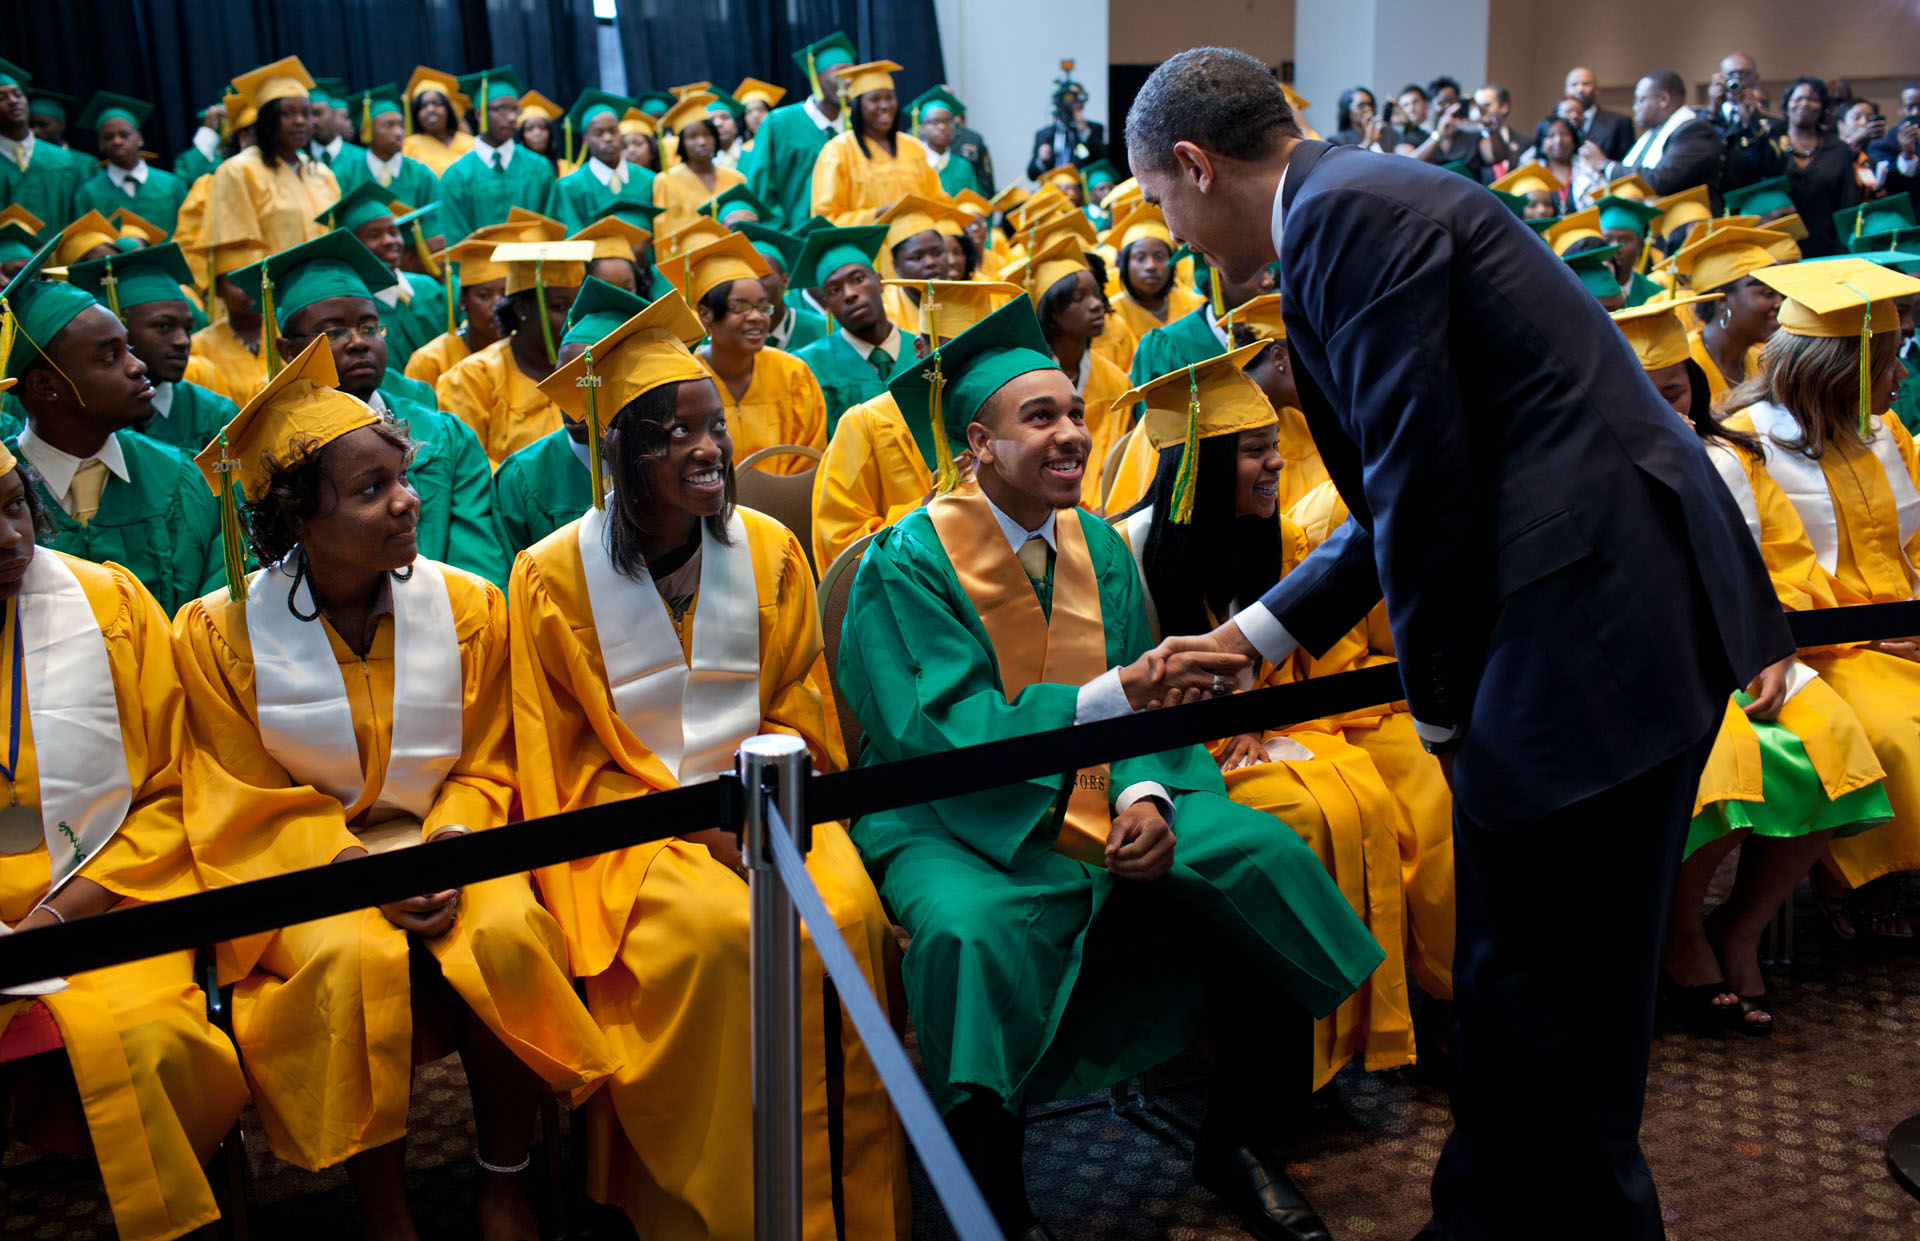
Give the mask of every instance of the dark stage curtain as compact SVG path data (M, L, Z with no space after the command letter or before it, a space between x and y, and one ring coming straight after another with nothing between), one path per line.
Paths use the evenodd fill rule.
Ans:
M808 91L805 72L791 60L792 52L839 29L855 42L863 59L892 59L905 67L899 77L903 103L945 77L933 0L657 0L618 0L618 19L630 90L657 89L704 79L730 90L745 76L756 76L789 88L791 102L798 102Z
M141 132L166 166L189 142L198 111L218 99L233 74L296 53L315 75L345 77L353 90L406 80L419 63L462 73L507 63L516 67L530 86L563 101L598 81L597 29L590 0L242 0L67 0L63 3L0 3L0 53L34 75L36 85L85 99L101 88L153 101L158 109ZM69 130L69 145L91 151L92 139Z

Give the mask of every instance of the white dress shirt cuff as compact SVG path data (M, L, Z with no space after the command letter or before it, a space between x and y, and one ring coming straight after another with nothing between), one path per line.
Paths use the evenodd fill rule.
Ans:
M1896 158L1895 165L1901 175L1910 178L1920 175L1920 157L1909 157L1902 155Z
M1458 739L1464 731L1463 726L1442 726L1427 724L1415 718L1414 725L1417 734L1423 742L1429 745L1443 745Z
M1132 714L1132 708L1121 685L1119 669L1114 667L1082 686L1078 691L1074 723L1077 725L1126 716Z
M1158 800L1164 817L1171 827L1173 816L1173 804L1168 790L1157 782L1143 781L1128 786L1114 802L1115 813L1122 813L1139 801L1150 798Z
M1299 648L1299 643L1262 603L1254 603L1232 618L1245 638L1268 663L1278 665Z

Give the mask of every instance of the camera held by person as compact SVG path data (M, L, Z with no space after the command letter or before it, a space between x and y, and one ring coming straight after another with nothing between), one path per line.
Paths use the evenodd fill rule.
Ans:
M1061 63L1062 74L1055 82L1052 97L1053 117L1049 124L1036 131L1032 155L1027 170L1028 178L1037 180L1047 172L1070 164L1082 166L1107 157L1104 128L1100 123L1087 121L1084 116L1088 95L1085 87L1070 77L1075 61L1064 58Z

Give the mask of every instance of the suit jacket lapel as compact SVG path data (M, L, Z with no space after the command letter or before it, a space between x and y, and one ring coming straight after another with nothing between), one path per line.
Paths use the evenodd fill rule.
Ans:
M1331 148L1331 144L1316 140L1304 140L1296 146L1289 162L1282 202L1283 213L1290 210L1302 186L1319 160Z

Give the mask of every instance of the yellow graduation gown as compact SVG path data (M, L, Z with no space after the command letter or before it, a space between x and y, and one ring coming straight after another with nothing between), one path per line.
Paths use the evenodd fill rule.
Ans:
M922 505L932 488L932 475L891 393L883 393L879 398L854 406L842 415L816 473L812 501L814 562L823 573L833 560L860 538L893 524Z
M1869 832L1832 842L1826 862L1850 884L1856 887L1888 874L1920 868L1920 663L1860 646L1806 649L1800 655L1857 714L1886 773L1884 787L1896 815L1893 821ZM1826 483L1836 527L1835 567L1829 576L1835 606L1912 600L1920 571L1920 532L1903 544L1893 482L1903 481L1909 489L1920 484L1920 468L1911 436L1893 415L1880 414L1876 434L1889 436L1904 468L1905 480L1892 480L1872 449L1846 438L1830 442L1818 465ZM1752 431L1752 418L1745 410L1728 419L1729 426ZM1768 562L1777 579L1791 568L1778 564L1778 553ZM1830 606L1814 597L1812 606Z
M780 445L801 445L824 450L827 446L825 401L820 387L808 366L793 355L768 346L755 355L752 378L745 394L737 399L725 383L715 379L724 406L736 464L760 449ZM796 474L813 467L813 462L791 454L754 468L778 474Z
M1116 368L1124 376L1130 373L1133 357L1138 345L1138 336L1132 327L1122 316L1110 313L1106 318L1101 335L1093 341L1093 351Z
M265 386L268 379L264 355L252 352L224 319L192 334L185 380L226 397L237 405L243 405Z
M471 351L458 331L441 334L416 349L408 360L403 373L408 377L433 386L457 363L472 355Z
M1695 328L1688 333L1689 350L1694 361L1700 366L1708 381L1711 404L1718 407L1723 397L1733 385L1720 369L1706 348L1701 329ZM1756 373L1764 344L1755 344L1746 352L1743 363L1745 373L1748 377Z
M696 174L684 164L676 164L665 172L654 177L652 184L652 200L654 205L663 208L663 213L655 222L655 236L665 235L689 223L697 214L700 207L728 189L746 182L745 175L731 168L715 167L715 188L710 191Z
M1315 1022L1313 1088L1323 1087L1357 1054L1370 1072L1414 1063L1414 1040L1405 961L1404 897L1398 849L1406 831L1404 817L1368 754L1346 740L1337 725L1315 721L1263 735L1272 760L1233 770L1224 776L1229 797L1247 806L1272 814L1306 842L1386 954L1383 963L1333 1013ZM1291 572L1309 550L1304 534L1290 519L1279 516L1282 573ZM1254 689L1299 680L1303 672L1294 660L1265 668ZM1132 522L1115 526L1131 547ZM1211 747L1216 759L1225 751L1225 741Z
M202 1228L220 1215L202 1168L239 1115L247 1094L233 1046L206 1018L206 998L194 981L192 952L183 951L83 973L68 979L67 990L33 1000L0 999L0 1031L37 1002L49 1011L59 1029L119 1236L129 1241L163 1241ZM124 568L92 564L43 547L34 554L61 558L77 576L106 644L133 801L121 829L84 864L78 874L102 885L127 903L169 898L198 891L181 816L181 686L173 665L167 621L150 594ZM40 902L50 883L49 855L43 839L27 852L0 855L0 921L15 924ZM28 713L23 706L16 790L21 805L40 808L38 769ZM0 662L11 661L13 608L0 628ZM0 720L10 718L11 668L0 674ZM32 1116L15 1116L31 1140Z
M341 196L331 169L301 155L298 169L282 161L270 169L264 162L259 148L254 146L225 161L214 171L207 216L200 239L202 245L226 244L244 239L257 244L256 260L326 234L328 227L315 218Z
M1339 716L1323 723L1338 727L1347 740L1367 753L1401 809L1400 868L1406 897L1407 969L1424 990L1439 999L1450 999L1455 921L1451 792L1436 759L1425 751L1404 701ZM1302 652L1297 657L1305 676L1325 676L1394 661L1395 650L1383 603L1374 609L1363 622L1318 658ZM1312 547L1324 541L1349 514L1331 481L1316 486L1289 513Z
M499 341L449 367L435 386L439 407L456 415L476 432L495 470L514 452L562 426L562 412L545 397L534 380L523 373L511 355L511 337Z
M453 1049L416 1038L409 956L415 941L375 907L220 945L222 978L235 980L235 1030L264 1129L278 1157L314 1171L404 1136L415 1050L430 1059ZM382 616L366 658L361 658L320 618L344 678L366 786L351 806L292 777L261 741L246 607L219 592L187 605L175 619L175 646L187 697L187 814L196 862L213 887L324 864L358 843L383 785L393 739L395 668L394 618ZM554 1090L571 1090L604 1077L614 1067L610 1048L572 991L560 928L538 904L528 877L516 874L465 887L453 928L435 939L419 941L457 994L502 1042ZM418 828L422 841L451 826L483 831L508 821L515 797L505 603L498 589L471 574L443 565L460 648L463 747ZM396 817L375 826L398 835L412 825Z
M1206 300L1201 294L1176 282L1168 292L1166 318L1160 318L1136 301L1122 288L1109 299L1116 316L1125 322L1137 340L1148 332L1165 326L1202 306ZM1130 361L1123 369L1130 370Z
M183 256L193 277L194 286L210 294L214 291L204 237L207 211L213 184L212 172L207 172L194 180L177 213L173 239L180 244Z
M918 305L909 297L905 289L891 285L883 287L882 298L883 310L887 317L901 332L905 337L912 338L920 333L920 314Z
M423 133L410 133L403 139L402 154L427 166L436 178L442 177L455 162L474 147L474 135L457 129L448 143Z
M1081 504L1091 510L1098 512L1101 500L1102 467L1108 455L1134 423L1133 409L1121 405L1117 399L1132 388L1126 372L1094 350L1091 354L1085 386L1081 393L1085 408L1085 419L1092 441L1083 478Z
M640 1235L659 1241L744 1241L752 1236L751 1085L748 1062L747 885L701 845L673 838L546 869L536 877L565 932L575 972L585 977L589 1007L614 1042L624 1065L586 1104L589 1194L626 1210ZM519 556L511 580L515 737L526 813L544 815L677 787L673 773L619 717L608 686L574 522ZM741 508L759 601L760 731L801 736L821 769L842 767L844 755L822 657L811 570L795 537L765 515ZM841 1036L846 1239L860 1241L908 1235L903 1141L865 1049L847 1024ZM803 1241L834 1238L821 968L810 948L802 956ZM816 824L808 869L883 1005L886 964L895 950L888 918L857 854L840 824ZM682 650L689 655L699 599L679 624Z
M943 202L948 198L926 156L926 148L908 133L897 134L895 155L889 156L881 144L870 139L864 153L854 133L846 132L831 138L821 150L813 168L811 214L826 216L836 227L871 223L874 212L912 194Z

